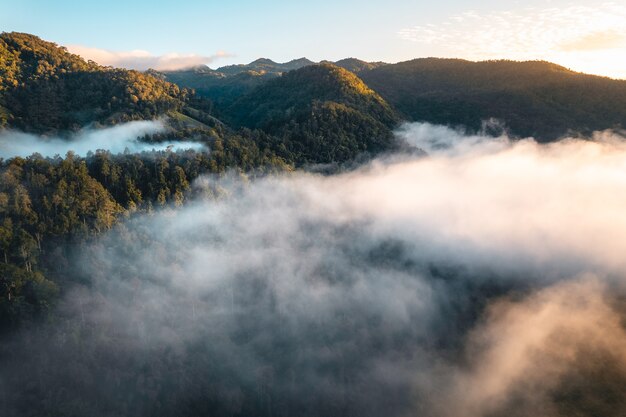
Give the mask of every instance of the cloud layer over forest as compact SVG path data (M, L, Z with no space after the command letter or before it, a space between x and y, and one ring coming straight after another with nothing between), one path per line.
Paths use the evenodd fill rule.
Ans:
M89 151L94 152L100 149L109 151L114 154L128 151L134 153L146 151L172 149L202 149L203 145L196 142L187 142L175 141L164 143L147 143L139 141L138 138L152 134L166 132L166 127L161 121L135 121L102 129L84 129L66 138L56 137L45 137L17 131L9 130L0 131L0 157L7 159L16 156L25 157L38 153L45 157L64 156L69 150L80 156L85 156Z
M119 415L396 416L566 416L577 410L617 416L626 412L622 389L626 381L626 334L623 326L626 240L626 141L614 132L599 133L591 140L567 140L549 145L478 136L468 137L444 127L418 124L404 126L398 136L430 153L426 156L392 155L357 170L333 176L293 173L248 182L236 176L221 178L206 177L194 184L198 193L208 197L184 208L136 217L86 247L76 248L68 272L77 284L65 295L56 323L29 331L2 345L12 355L0 368L0 400L12 416L27 407L29 395L67 396L66 411L87 410L91 416ZM28 380L30 375L40 375L37 384Z

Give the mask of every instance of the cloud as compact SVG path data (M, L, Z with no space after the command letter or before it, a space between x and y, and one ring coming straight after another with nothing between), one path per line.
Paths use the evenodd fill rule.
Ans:
M579 412L589 406L584 396L573 397L567 401L555 401L554 394L562 390L584 390L590 380L599 385L596 389L609 397L626 376L626 332L622 324L623 317L610 303L606 288L598 279L587 277L563 283L541 290L522 300L500 300L490 306L482 323L470 333L466 353L471 356L469 369L455 370L448 382L452 388L433 405L443 416L458 416L477 417L505 412L514 408L516 415L531 416L535 415L550 416L569 415L573 412ZM618 402L607 407L606 411L617 415L623 411L626 404ZM595 381L593 373L602 372L605 377Z
M586 34L577 39L565 42L559 46L559 49L567 52L576 51L592 51L597 50L612 49L626 46L626 30L621 33L614 30L605 30Z
M230 56L228 53L221 51L213 55L207 56L192 54L184 54L172 53L156 56L142 50L124 51L114 51L77 45L71 45L67 47L70 52L81 56L85 59L94 61L101 65L126 68L142 71L152 68L158 70L179 70L201 65L207 65L217 59Z
M44 137L12 130L6 130L0 131L0 157L6 159L17 156L25 157L38 153L45 157L52 157L56 155L64 156L68 151L73 151L76 155L84 156L90 151L94 152L100 149L109 151L113 153L121 153L127 150L134 153L153 150L178 149L201 149L205 146L196 142L184 142L176 141L154 144L140 142L138 138L146 135L165 132L167 127L160 121L135 121L102 129L84 129L67 138L53 137Z
M626 77L626 72L622 69L626 64L621 57L626 55L626 6L614 3L601 3L593 6L575 5L564 7L536 8L527 8L505 11L483 12L469 11L449 18L438 23L405 28L398 32L399 38L435 48L442 55L476 60L495 59L511 59L524 60L541 59L550 60L583 71L616 77Z
M166 210L132 218L102 237L60 253L69 253L63 279L76 284L69 287L51 323L0 343L4 358L0 365L0 382L6 382L0 404L11 416L26 408L38 414L145 415L328 415L393 416L572 415L572 406L600 415L622 415L626 407L619 399L626 379L624 313L620 300L626 293L626 219L625 137L613 132L599 132L590 140L571 139L548 145L462 133L439 126L413 124L402 127L399 137L430 152L428 156L396 155L377 160L359 169L334 176L292 173L252 180L240 176L204 177L193 185L198 201L179 210Z

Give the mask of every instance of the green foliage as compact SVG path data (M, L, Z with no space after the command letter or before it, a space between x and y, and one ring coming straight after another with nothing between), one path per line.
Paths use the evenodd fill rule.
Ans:
M218 108L218 113L220 107L228 107L235 101L255 88L287 72L299 69L316 64L305 58L298 59L282 64L262 58L245 65L230 65L213 70L205 66L200 66L188 69L175 71L168 71L161 73L151 72L154 76L159 76L182 87L193 89L198 95L208 98L214 102ZM336 61L335 65L355 73L375 68L385 64L379 62L371 63L352 58ZM323 63L331 64L333 63L324 61Z
M280 74L271 72L246 71L232 74L228 76L220 72L207 69L191 69L180 71L168 72L163 75L168 81L176 84L182 87L193 89L197 95L208 98L218 106L218 115L219 113L219 106L225 107L231 105L235 100L271 79L276 78Z
M359 73L364 81L409 119L447 125L463 125L474 130L480 129L482 121L492 118L502 119L513 134L521 136L533 136L541 140L554 140L571 131L587 134L595 130L626 126L626 82L572 72L558 65L541 61L518 62L512 61L495 61L473 62L456 59L441 59L427 58L384 66Z
M216 72L228 75L233 75L248 72L254 72L263 74L268 73L280 74L286 72L299 69L314 64L313 62L305 58L296 59L285 63L278 63L266 58L260 58L248 64L231 65L218 68Z
M161 77L182 87L192 89L200 96L208 98L217 104L219 116L219 108L229 106L240 97L266 82L279 76L284 72L301 68L314 63L305 58L295 60L282 64L262 58L245 65L233 65L221 67L216 70L212 70L206 66L199 66L182 70L157 73Z
M181 109L188 97L188 91L182 90L176 85L142 73L100 66L92 62L87 62L78 56L68 53L66 49L26 33L0 33L0 126L9 126L36 132L49 132L61 130L76 129L93 122L105 123L154 118L165 113Z
M383 62L368 62L364 61L354 58L347 58L335 62L334 65L340 67L357 74L363 71L370 70L374 69L387 64Z
M293 71L266 83L241 98L225 111L225 118L237 126L259 129L274 137L271 148L285 158L299 163L342 162L352 158L361 152L377 152L394 146L391 129L397 121L394 112L380 96L370 89L353 73L329 64L319 64Z

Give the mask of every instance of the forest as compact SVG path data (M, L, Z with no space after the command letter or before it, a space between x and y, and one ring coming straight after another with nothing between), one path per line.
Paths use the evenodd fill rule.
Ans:
M510 134L521 138L533 137L542 142L554 141L566 136L585 136L599 130L623 128L626 124L626 81L578 73L552 63L541 61L518 62L505 60L476 62L457 59L425 58L384 66L360 73L360 77L408 119L452 126L461 126L473 132L480 131L482 121L494 118L504 122Z
M399 119L447 125L464 129L469 132L480 132L485 120L497 119L505 125L509 134L520 138L533 137L543 142L550 142L568 135L584 136L598 130L621 128L626 124L625 81L579 73L549 62L539 61L520 62L505 60L475 62L459 59L424 58L393 64L377 62L371 63L352 58L331 63L354 73L371 89L380 95L395 110ZM240 96L260 94L264 85L280 74L279 69L256 71L240 65L239 72L226 74L216 70L195 69L163 73L166 79L188 88L196 88L198 93L228 108Z
M113 155L106 151L98 151L83 158L70 153L63 157L44 158L36 154L27 158L14 158L3 162L0 168L1 175L0 208L3 220L0 230L2 241L2 282L0 288L0 318L3 331L9 331L20 326L22 322L44 317L55 300L60 287L66 285L62 266L66 264L61 248L67 245L79 245L109 230L122 219L138 213L148 213L163 207L179 207L195 194L191 185L200 175L219 174L234 166L251 175L290 170L289 166L281 159L273 155L262 153L251 139L239 138L213 141L211 154L193 151L165 152Z
M127 138L138 145L159 145L161 150L111 152L106 141L88 153L9 155L0 161L0 416L44 416L398 416L455 417L466 411L470 417L585 416L622 416L625 410L626 334L621 323L626 307L619 284L597 277L619 275L623 269L621 241L593 240L608 234L619 235L624 226L611 209L623 207L620 170L626 119L626 82L582 74L548 62L472 61L428 58L393 64L348 59L315 63L303 57L283 64L262 58L245 65L142 72L104 66L68 52L67 48L26 33L0 33L0 141L29 137L45 143L70 143L85 134L138 121L161 125L158 131ZM516 363L489 380L487 395L475 389L510 356ZM597 130L608 139L602 143L586 140ZM173 150L176 143L193 143L198 148ZM563 320L557 323L545 319L545 310Z

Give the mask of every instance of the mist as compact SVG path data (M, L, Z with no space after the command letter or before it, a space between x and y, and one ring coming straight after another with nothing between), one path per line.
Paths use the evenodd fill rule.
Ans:
M388 155L354 171L330 176L299 172L276 175L251 181L242 176L204 177L194 183L196 201L180 209L133 217L87 246L72 247L66 272L75 282L57 308L58 318L44 326L27 330L1 345L5 358L0 369L0 404L7 415L74 414L88 410L91 416L147 415L368 416L520 416L623 415L626 411L626 338L624 305L626 264L626 140L619 132L600 132L585 140L569 139L543 146L530 139L468 135L445 127L414 123L400 128L398 137L429 155ZM34 406L30 398L51 399ZM64 404L65 409L53 409L51 404Z
M185 149L202 149L205 145L195 142L186 142L176 141L160 143L147 143L139 141L138 138L145 135L166 132L166 127L162 121L134 121L110 127L100 129L86 128L65 138L40 136L12 130L0 130L0 157L7 159L18 156L25 157L38 153L45 157L64 156L67 152L71 151L80 156L85 156L89 151L106 150L114 154L126 152L139 153L145 151L172 149L172 150Z

